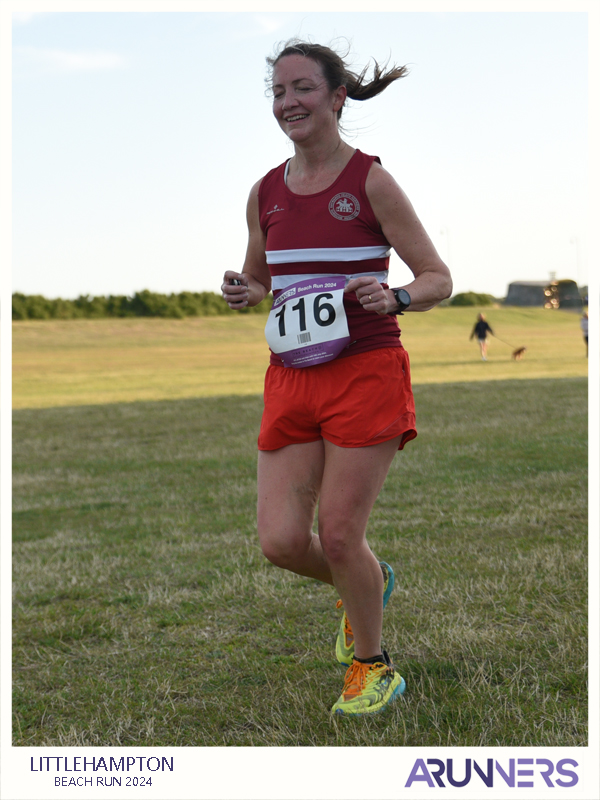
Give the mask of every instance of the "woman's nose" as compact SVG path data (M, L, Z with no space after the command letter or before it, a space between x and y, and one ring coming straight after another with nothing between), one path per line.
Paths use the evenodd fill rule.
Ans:
M285 93L283 99L282 105L282 109L285 110L290 108L297 104L297 102L294 93L291 91Z

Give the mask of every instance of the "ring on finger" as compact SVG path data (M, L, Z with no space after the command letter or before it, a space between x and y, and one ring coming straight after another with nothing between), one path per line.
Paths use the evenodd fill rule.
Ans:
M368 296L369 302L372 302L372 296L369 294Z

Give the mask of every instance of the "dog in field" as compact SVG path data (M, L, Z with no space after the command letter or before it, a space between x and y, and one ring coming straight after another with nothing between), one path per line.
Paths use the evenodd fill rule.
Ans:
M522 359L523 355L527 348L525 347L521 347L513 351L512 355L512 359L516 361L518 361Z

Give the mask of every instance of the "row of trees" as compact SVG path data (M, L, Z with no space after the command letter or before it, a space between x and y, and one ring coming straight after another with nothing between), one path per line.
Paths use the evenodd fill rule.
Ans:
M256 307L246 308L239 312L231 311L220 294L212 292L183 292L169 295L143 290L130 297L121 295L97 296L82 295L73 300L57 299L48 299L41 295L27 295L16 293L12 295L12 320L45 319L62 319L124 317L146 317L183 318L193 316L212 316L239 313L258 313L267 314L271 307L272 297L268 298ZM453 306L488 306L498 301L492 295L472 292L456 294L448 303Z
M268 313L271 307L270 297L255 307L244 309L240 312L232 312L221 295L213 292L183 292L169 295L143 290L130 297L121 295L97 296L82 295L73 300L55 299L48 299L40 295L25 295L17 292L12 295L12 320L45 319L65 319L120 317L150 317L183 318L193 316L212 316L239 313Z
M455 294L449 301L449 305L454 306L490 306L499 301L491 295L487 294L470 292L469 292Z

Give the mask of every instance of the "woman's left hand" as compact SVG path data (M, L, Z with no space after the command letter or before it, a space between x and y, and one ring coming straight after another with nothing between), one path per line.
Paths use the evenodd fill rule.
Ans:
M381 315L386 315L396 309L397 305L395 298L390 289L385 289L378 281L375 277L367 276L362 276L350 280L344 289L345 293L354 291L358 300L366 310L373 311Z

